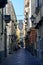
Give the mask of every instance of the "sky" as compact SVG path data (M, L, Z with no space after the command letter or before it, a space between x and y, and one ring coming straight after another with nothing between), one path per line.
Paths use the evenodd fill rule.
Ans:
M23 21L24 17L24 0L11 0L13 4L16 15L16 16L18 20L22 19Z

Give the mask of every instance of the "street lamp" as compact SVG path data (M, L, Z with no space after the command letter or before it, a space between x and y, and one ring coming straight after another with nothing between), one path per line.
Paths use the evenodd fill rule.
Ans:
M31 19L32 25L32 27L34 22L35 25L34 20L35 22L35 17L32 15L30 19Z

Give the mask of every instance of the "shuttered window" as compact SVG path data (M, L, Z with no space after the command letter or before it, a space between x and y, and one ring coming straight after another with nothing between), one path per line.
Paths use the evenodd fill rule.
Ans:
M40 6L40 0L35 0L36 5L35 3L36 7L38 7Z

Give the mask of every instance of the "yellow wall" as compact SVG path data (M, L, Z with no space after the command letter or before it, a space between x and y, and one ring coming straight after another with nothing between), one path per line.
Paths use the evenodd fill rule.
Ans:
M16 32L18 43L20 40L20 31L17 26Z

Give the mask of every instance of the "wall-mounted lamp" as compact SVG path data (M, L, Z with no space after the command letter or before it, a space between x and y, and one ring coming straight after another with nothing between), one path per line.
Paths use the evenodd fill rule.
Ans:
M32 23L34 23L35 19L35 18L32 14L31 18L30 18Z

